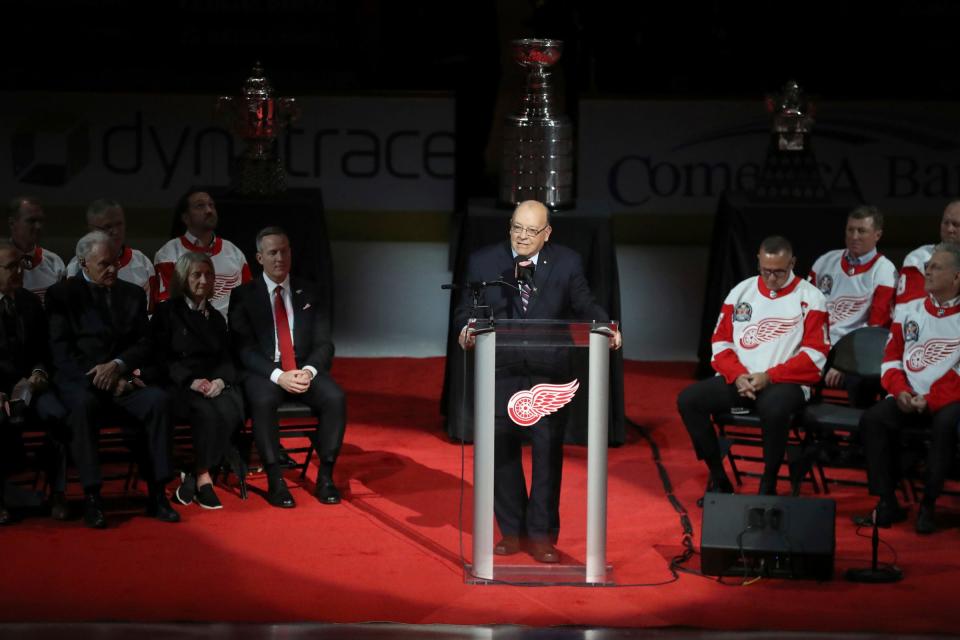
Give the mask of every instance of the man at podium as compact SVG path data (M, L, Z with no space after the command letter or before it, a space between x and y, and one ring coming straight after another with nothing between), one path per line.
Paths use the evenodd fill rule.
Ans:
M511 421L507 414L508 398L517 391L530 388L539 381L536 372L522 365L498 370L496 389L495 431L494 510L502 538L493 548L496 555L510 555L519 552L524 541L532 557L539 562L554 563L560 561L555 545L559 531L559 504L564 437L561 421L546 416L531 428L523 429ZM607 312L596 303L585 278L579 254L565 247L548 243L552 231L548 208L536 201L524 201L515 208L508 226L509 243L499 243L480 249L468 258L467 282L503 282L483 290L481 304L489 309L484 313L497 319L556 319L610 321ZM460 297L455 315L456 326L462 326L458 341L463 349L472 349L476 341L467 324L474 315L470 293L466 290ZM522 465L521 445L528 439L532 450L532 483L528 496ZM621 337L619 331L609 339L611 349L620 349Z

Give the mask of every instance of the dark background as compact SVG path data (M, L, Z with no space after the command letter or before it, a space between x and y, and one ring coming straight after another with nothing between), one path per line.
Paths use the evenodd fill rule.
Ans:
M346 0L185 0L169 2L113 0L17 0L4 3L3 86L8 90L237 94L256 59L262 62L279 95L413 91L452 91L457 99L457 205L462 209L467 197L494 194L495 170L483 156L498 99L522 89L522 72L510 61L507 44L516 37L550 37L565 40L565 51L556 77L558 91L575 123L577 97L598 95L640 98L727 98L759 100L795 77L814 99L956 100L960 86L957 31L960 3L928 0L871 3L836 0L799 3L739 2L610 2L563 0L434 1Z

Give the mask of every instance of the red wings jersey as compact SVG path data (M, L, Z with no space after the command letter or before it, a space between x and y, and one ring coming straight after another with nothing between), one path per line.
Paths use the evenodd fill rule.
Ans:
M952 304L940 306L929 296L923 299L914 300L897 307L884 355L882 366L882 385L889 393L895 396L904 391L925 396L930 410L935 412L946 405L960 400L960 310L959 299L955 299Z
M914 300L927 298L924 286L924 273L926 264L932 256L935 245L931 244L922 246L909 253L904 260L901 270L897 288L895 305L900 305Z
M827 321L826 302L822 293L810 283L794 276L788 285L776 292L770 291L758 276L745 280L732 289L724 302L712 340L713 366L730 384L741 374L767 372L773 382L784 382L808 385L818 382L830 347Z
M890 260L878 253L868 262L855 266L848 263L844 250L835 250L822 255L814 264L808 278L825 296L829 320L831 344L836 344L841 338L855 329L865 326L889 326L891 321L894 292L897 282L897 273L894 265Z
M141 251L125 246L119 260L118 278L125 281L136 285L144 289L147 300L148 310L152 310L157 297L157 281L155 269L150 260ZM79 264L75 256L67 266L67 276L72 277L79 273Z
M169 296L169 286L176 261L184 254L192 251L208 254L212 261L215 273L214 293L211 301L214 307L226 317L228 312L229 296L232 289L251 280L251 273L243 252L232 243L217 236L210 247L201 247L194 244L185 234L166 242L155 255L155 263L159 281L159 300L166 300Z
M42 301L46 291L49 287L64 278L66 268L62 259L56 254L38 246L30 256L30 266L23 271L23 287L38 296Z

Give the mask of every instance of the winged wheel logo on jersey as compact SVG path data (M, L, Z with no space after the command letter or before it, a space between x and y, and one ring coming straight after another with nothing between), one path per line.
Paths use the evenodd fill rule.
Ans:
M868 304L868 297L841 296L827 303L827 309L831 323L838 323L855 316Z
M241 280L241 272L237 272L232 275L216 275L215 277L213 299L217 299L227 294L234 288L240 284Z
M527 427L531 426L547 415L554 413L572 400L579 387L578 379L564 384L537 384L532 389L518 391L510 398L507 408L508 415L514 423L521 427Z
M799 315L791 319L775 318L765 319L754 325L749 326L740 337L740 345L746 349L752 349L757 348L760 344L776 340L792 331L800 323L802 316Z
M907 354L906 365L909 370L915 372L923 371L926 367L935 365L951 355L960 347L960 340L933 339L915 347Z

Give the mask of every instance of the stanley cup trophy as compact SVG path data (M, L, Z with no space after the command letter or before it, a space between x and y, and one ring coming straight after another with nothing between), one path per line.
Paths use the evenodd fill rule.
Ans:
M558 40L540 39L521 39L513 42L514 60L528 71L526 87L519 112L506 118L499 190L499 201L505 205L515 205L526 200L538 200L553 209L572 207L574 182L573 163L573 128L568 118L555 112L548 68L556 64L561 55L562 42Z
M235 178L237 190L244 195L272 195L286 191L286 171L276 152L276 140L283 128L295 121L301 114L294 98L279 98L274 96L272 87L261 66L257 61L250 77L246 80L241 95L237 97L224 96L218 99L217 111L228 118L234 132L246 142L245 150L237 159Z
M776 201L823 201L829 198L811 142L814 106L806 97L797 82L791 80L786 83L781 93L766 97L766 107L772 118L770 138L765 161L758 179L753 198L757 200Z

